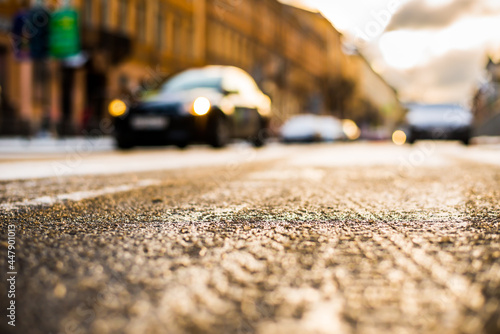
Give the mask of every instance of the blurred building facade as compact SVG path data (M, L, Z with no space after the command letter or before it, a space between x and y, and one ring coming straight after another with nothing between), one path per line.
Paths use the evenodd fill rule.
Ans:
M302 112L331 113L348 118L356 109L360 94L366 94L378 99L381 95L365 86L378 83L361 81L362 76L370 77L371 68L364 68L342 52L341 35L322 15L286 5L274 0L74 0L70 3L79 11L82 54L71 61L49 60L39 61L16 61L12 52L11 19L23 7L33 6L33 1L6 0L0 3L0 109L0 133L33 133L44 127L62 134L72 134L101 127L106 116L106 104L115 97L135 98L140 89L153 87L175 73L190 67L211 64L234 65L242 68L251 74L260 86L273 100L274 122L277 126L290 116ZM61 6L61 1L42 1L51 11Z
M354 48L344 48L345 55L342 59L343 77L351 85L350 96L343 108L346 117L351 118L358 123L364 132L371 136L376 136L376 133L368 134L373 130L384 130L392 132L394 128L403 120L404 114L404 108L400 102L398 96L397 91L384 80L378 73L374 71L366 58Z
M489 57L486 65L484 77L485 80L480 84L474 95L472 110L474 114L476 125L476 135L485 135L496 136L500 135L500 59L496 61Z

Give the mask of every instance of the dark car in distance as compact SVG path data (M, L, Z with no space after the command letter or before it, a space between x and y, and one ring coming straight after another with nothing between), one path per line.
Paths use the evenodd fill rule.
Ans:
M207 143L214 147L223 147L233 138L249 139L255 147L264 144L264 135L268 126L271 109L270 98L260 90L251 76L241 69L230 66L207 66L181 72L165 82L160 88L138 102L128 105L124 101L114 100L109 106L109 112L114 117L116 143L119 148L127 149L137 145L162 145L171 144L184 147L193 142Z
M407 142L411 144L420 139L445 140L459 140L468 145L472 134L473 122L473 117L471 112L467 108L452 104L439 104L435 105L417 104L408 106L409 111L406 115Z

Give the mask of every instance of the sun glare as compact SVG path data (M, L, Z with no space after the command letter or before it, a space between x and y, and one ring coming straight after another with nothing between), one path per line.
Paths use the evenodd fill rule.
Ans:
M379 45L383 57L386 63L391 66L400 69L408 69L419 65L426 57L426 50L429 42L430 34L429 32L418 32L406 30L390 31L381 36Z
M500 16L493 16L485 18L465 18L442 30L400 30L387 32L381 36L379 43L379 47L385 62L390 66L394 68L403 70L426 64L433 59L446 54L454 50L471 50L500 44L500 37L497 33L500 29Z

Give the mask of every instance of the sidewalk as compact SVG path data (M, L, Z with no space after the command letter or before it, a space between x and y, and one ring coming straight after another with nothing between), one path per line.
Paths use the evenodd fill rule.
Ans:
M0 160L27 159L50 157L68 153L81 152L105 152L114 150L114 139L109 136L107 137L73 137L60 139L52 138L32 138L30 139L18 137L8 137L0 138Z

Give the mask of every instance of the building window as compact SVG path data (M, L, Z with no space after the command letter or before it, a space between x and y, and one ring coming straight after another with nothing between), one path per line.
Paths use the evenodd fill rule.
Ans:
M232 54L232 32L229 28L225 27L224 32L224 45L225 61L227 62L231 60Z
M146 22L146 11L145 2L143 1L139 1L137 5L137 12L136 10L137 20L136 24L137 28L137 36L139 41L143 43L146 42L146 26L145 28Z
M120 29L121 32L126 33L127 33L128 27L128 0L119 0L119 4L118 15L119 15L118 20L118 25Z
M210 50L211 54L217 57L219 56L219 52L220 48L218 44L220 40L219 35L219 26L216 22L211 22L210 25L209 29L209 33L207 34L208 38L208 44L207 44Z
M157 40L157 46L160 51L164 51L166 48L166 44L165 23L165 8L163 3L159 3L158 13L157 18L157 32L156 36Z
M100 9L100 23L102 27L108 28L109 26L109 1L107 0L101 0L100 3L101 4Z
M182 31L182 22L178 15L175 15L174 20L173 26L174 46L174 50L173 50L175 55L180 56L182 53L183 36Z
M166 46L166 50L170 53L172 53L175 33L174 28L175 14L169 11L166 15L166 42L165 40Z
M221 60L224 60L226 57L227 46L226 41L226 30L225 26L221 25L219 31L220 36L219 41L220 56Z
M195 49L194 42L195 44L194 31L194 27L191 21L192 20L186 20L186 30L187 40L186 38L187 44L186 42L187 46L186 54L187 52L187 57L193 59L194 57Z
M231 32L230 39L230 48L231 46L230 61L233 62L237 62L238 54L238 37L236 33L235 32Z
M84 20L87 25L90 25L92 22L92 11L93 7L92 4L93 0L85 0L84 3Z

